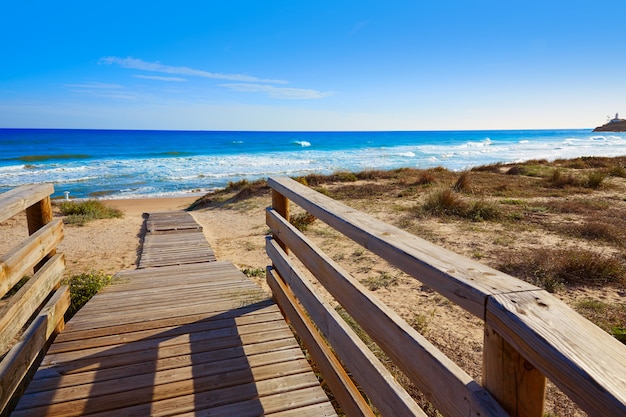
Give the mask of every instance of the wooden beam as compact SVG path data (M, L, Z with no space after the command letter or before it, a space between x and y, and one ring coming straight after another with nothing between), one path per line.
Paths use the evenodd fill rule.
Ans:
M17 246L7 253L0 257L0 296L4 295L32 268L45 258L61 241L63 237L63 224L61 220L57 219L49 223L30 236Z
M486 324L490 326L518 352L538 369L586 412L593 416L626 416L626 346L578 314L562 302L544 291L496 295L490 298L487 308Z
M483 354L483 373L482 384L498 401L512 417L539 417L543 416L546 386L546 377L540 372L518 352L490 326L486 324L485 331Z
M49 339L63 327L63 316L70 304L69 287L62 285L54 294L25 332L21 339L7 354L0 363L0 414L6 406L20 383L41 351L47 344Z
M9 299L7 304L0 309L0 356L8 350L14 339L24 325L37 309L42 305L44 300L58 287L64 273L65 261L63 254L58 254L52 258L32 277L28 281L20 290Z
M322 334L326 338L341 361L348 369L354 379L383 416L427 416L404 389L335 310L323 301L312 285L287 256L273 239L267 237L266 244L267 251L280 275L288 285Z
M50 196L46 196L26 209L27 224L30 236L52 221L53 217L51 202ZM56 253L56 249L54 247L41 261L34 266L34 272L38 271L45 263L49 259Z
M279 214L289 222L290 220L290 206L289 201L286 197L275 190L272 190L272 208ZM284 251L288 254L289 250L287 246L276 236L273 236Z
M21 212L26 210L29 207L54 193L54 188L52 184L35 184L33 185L24 185L13 189L7 192L0 194L0 222L12 217Z
M494 269L435 245L396 227L387 224L355 209L349 207L288 178L269 178L268 183L273 189L338 231L384 259L478 317L484 320L487 298L493 294L534 290L538 287L512 277Z
M325 381L330 388L345 414L351 416L367 416L374 417L373 413L335 356L304 311L300 308L294 295L272 268L268 268L266 276L267 282L271 289L278 304L289 323L294 327L296 333L305 345L312 358L324 377Z
M297 257L393 361L445 416L465 416L478 413L483 416L506 416L507 414L489 393L446 356L384 304L294 227L272 210L267 210L267 224L292 250Z

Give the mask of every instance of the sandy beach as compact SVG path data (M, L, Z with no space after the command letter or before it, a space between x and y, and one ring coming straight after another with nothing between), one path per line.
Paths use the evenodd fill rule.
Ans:
M92 271L101 271L112 275L120 271L135 268L137 260L137 251L141 242L141 232L144 219L144 213L186 209L198 197L182 197L178 198L155 198L103 200L104 204L121 210L124 214L123 218L96 220L82 226L64 225L65 237L58 250L66 254L66 269L68 275ZM259 207L256 212L246 215L234 210L215 210L207 209L190 212L202 226L206 237L220 260L229 260L239 267L264 267L267 263L263 249L265 228L263 207Z

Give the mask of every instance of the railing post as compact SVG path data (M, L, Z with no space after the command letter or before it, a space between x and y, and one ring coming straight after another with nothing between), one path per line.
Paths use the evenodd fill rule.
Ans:
M290 204L289 199L284 196L277 191L273 189L272 192L272 208L284 218L288 221L290 220ZM277 236L273 235L273 237L282 249L283 249L287 255L289 252L287 247Z
M41 200L26 209L26 213L29 235L33 234L47 224L52 221L53 217L50 195ZM36 273L52 256L56 254L56 250L54 249L33 268Z
M546 377L526 360L489 325L485 322L485 330L483 356L483 371L482 384L512 417L542 417L544 406L546 383Z

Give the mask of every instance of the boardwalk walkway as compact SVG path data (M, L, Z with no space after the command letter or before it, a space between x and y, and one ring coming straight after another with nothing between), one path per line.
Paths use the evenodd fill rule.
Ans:
M138 269L117 274L116 282L99 293L69 321L52 345L12 416L67 416L90 415L106 416L191 415L222 416L332 416L336 415L277 307L260 288L228 262L217 262L205 239L198 240L202 230L187 212L150 215L146 222L146 236Z

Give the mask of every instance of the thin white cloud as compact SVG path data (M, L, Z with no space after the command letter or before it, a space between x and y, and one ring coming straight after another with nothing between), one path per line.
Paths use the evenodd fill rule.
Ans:
M162 81L169 82L184 82L188 81L187 79L179 77L154 76L142 75L136 74L132 77L150 80Z
M166 65L156 62L148 62L138 59L130 57L124 58L110 56L99 59L99 64L116 65L125 68L153 72L190 76L194 76L206 78L245 82L259 82L281 84L286 84L287 82L283 80L271 79L263 79L243 74L233 74L215 73L187 67L178 67Z
M253 84L243 83L236 84L223 84L219 85L237 92L264 93L273 98L286 99L318 99L333 95L329 92L321 92L316 90L281 87L277 87L270 85Z
M65 87L79 89L88 89L107 90L122 89L126 87L118 84L107 83L95 82L85 82L87 83L75 84L66 84Z

